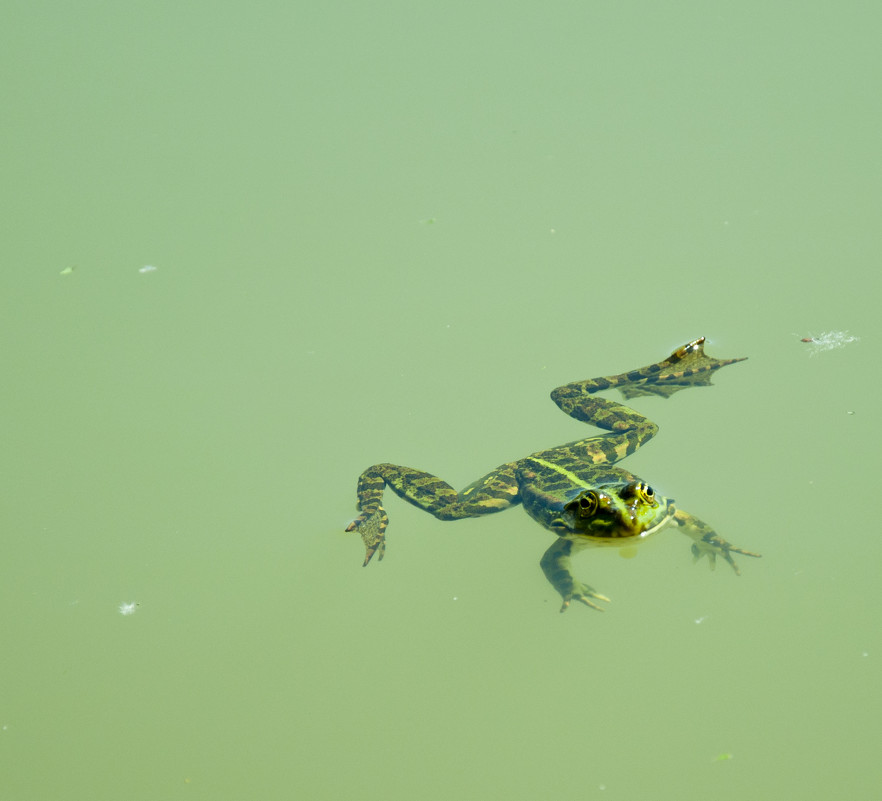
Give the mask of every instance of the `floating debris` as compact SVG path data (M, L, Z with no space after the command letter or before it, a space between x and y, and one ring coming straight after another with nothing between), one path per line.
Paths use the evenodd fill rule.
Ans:
M138 273L144 274L153 272L157 271L158 267L151 265L146 265L138 269Z
M815 354L843 347L849 344L859 341L859 337L850 335L848 331L829 331L816 336L812 335L800 338L800 342L810 345L809 355L814 356Z
M119 605L118 610L121 615L126 616L133 615L137 610L140 604L136 602L124 602Z
M69 275L73 273L76 268L76 265L72 265L65 268L61 270L59 274L62 275Z

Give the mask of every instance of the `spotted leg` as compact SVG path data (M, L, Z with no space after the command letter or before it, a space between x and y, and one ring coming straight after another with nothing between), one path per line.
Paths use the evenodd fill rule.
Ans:
M760 554L736 547L718 535L713 528L698 518L677 508L672 519L681 531L693 540L692 551L695 563L705 556L709 559L710 568L714 569L716 565L716 557L720 556L726 560L737 575L740 575L740 569L731 554L736 553L751 557L760 558Z
M578 549L578 545L572 541L564 538L558 538L548 549L542 557L540 564L547 579L562 597L563 601L560 611L562 613L568 609L571 601L577 601L598 611L605 611L604 608L594 603L592 599L610 602L609 598L596 592L593 588L575 578L571 570L571 554Z
M385 463L369 467L359 478L357 492L357 507L360 511L358 517L347 526L346 531L357 531L362 537L366 551L364 565L368 564L376 552L379 562L383 558L385 550L385 533L388 523L388 516L382 504L384 490L388 486L401 498L441 520L457 520L501 511L520 502L514 464L505 464L458 492L449 484L429 473L404 466Z

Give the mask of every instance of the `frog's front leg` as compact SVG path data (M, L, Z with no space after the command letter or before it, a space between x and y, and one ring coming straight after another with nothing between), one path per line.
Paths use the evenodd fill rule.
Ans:
M565 612L573 600L578 601L598 611L606 611L590 599L595 599L610 602L609 598L596 592L592 587L583 583L574 577L571 571L571 557L574 547L573 541L563 538L559 538L548 549L542 557L540 564L547 579L561 596L564 601L559 612Z
M736 547L721 537L707 524L698 518L677 508L672 519L681 531L693 540L692 551L695 562L707 555L711 569L715 569L716 557L720 554L730 565L736 574L740 576L740 570L732 556L733 552L752 557L761 558L760 554Z
M401 498L441 520L456 520L500 511L520 502L513 464L505 464L458 492L449 484L429 473L404 466L385 463L371 466L359 478L357 490L357 507L362 513L346 527L346 531L357 531L362 537L366 551L364 565L368 564L376 552L381 561L385 551L385 532L389 519L382 505L383 491L387 485Z

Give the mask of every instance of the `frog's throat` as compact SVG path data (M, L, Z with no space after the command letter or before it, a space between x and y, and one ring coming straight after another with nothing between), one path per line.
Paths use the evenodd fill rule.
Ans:
M653 535L671 522L676 511L673 503L669 503L664 516L661 520L651 527L640 534L639 537L644 538Z
M621 547L630 542L632 543L642 541L653 535L672 522L676 510L672 502L669 502L663 516L652 526L642 531L622 536L609 537L574 531L569 536L564 535L567 539L571 539L575 542L583 541L606 546Z

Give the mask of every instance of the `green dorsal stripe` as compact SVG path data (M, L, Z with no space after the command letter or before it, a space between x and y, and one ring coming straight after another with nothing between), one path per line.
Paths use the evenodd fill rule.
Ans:
M563 476L573 484L588 489L592 489L593 485L587 483L572 472L557 464L535 457L530 457L530 460L548 469L556 472Z

